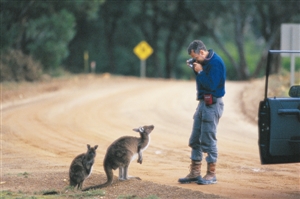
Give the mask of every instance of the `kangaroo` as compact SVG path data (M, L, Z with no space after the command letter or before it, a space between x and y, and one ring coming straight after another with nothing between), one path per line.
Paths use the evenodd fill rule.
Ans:
M151 125L149 126L145 126L133 129L133 131L139 132L141 138L129 136L125 136L121 137L113 142L108 148L103 162L103 166L107 177L107 181L103 184L88 187L82 190L85 191L92 189L102 188L111 185L113 181L113 170L119 169L119 180L129 180L128 173L128 169L130 162L134 160L138 156L137 162L142 164L143 159L142 152L149 146L150 140L150 134L155 126Z
M76 157L75 157L70 166L69 173L70 182L70 186L74 186L75 189L77 185L77 189L82 189L82 186L85 179L89 177L92 171L92 168L94 163L94 159L96 155L96 150L98 147L98 145L93 146L95 147L90 147L89 143L88 145L87 143L87 152L79 155Z

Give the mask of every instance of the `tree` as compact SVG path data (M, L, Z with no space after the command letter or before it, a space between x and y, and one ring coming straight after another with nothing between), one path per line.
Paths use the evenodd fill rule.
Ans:
M152 56L153 75L157 77L163 77L168 78L175 77L175 70L179 55L188 37L192 32L191 30L193 18L186 4L187 1L181 1L177 0L171 1L157 1L159 0L150 1L144 0L140 5L140 12L134 16L134 22L139 25L144 38L154 48L154 52Z
M163 27L163 23L162 21L163 15L162 15L165 4L165 2L161 2L157 0L150 1L142 0L141 2L137 3L133 1L132 5L136 6L138 10L133 17L133 21L139 28L142 34L142 40L146 40L154 50L154 51L149 60L150 63L152 63L153 71L153 76L158 77L163 77L164 72L161 68L162 60L158 57L160 57L160 51L159 39L159 35Z
M235 2L222 1L202 2L204 1L191 2L191 10L201 27L205 29L209 32L209 36L217 43L228 59L236 72L237 79L242 80L248 79L252 76L257 77L266 61L267 53L269 49L280 49L279 43L280 29L281 24L285 22L299 22L299 14L300 12L299 1L291 0L285 1L281 0L267 1L256 0L254 1L233 1ZM246 40L245 35L249 35L250 33L254 34L257 40L263 38L266 44L260 59L253 74L250 73L248 64L246 60L247 54L245 50L245 42L252 42ZM238 55L238 62L233 56L234 52L229 52L223 39L234 41ZM278 71L279 61L277 60L277 66L275 71ZM226 32L219 32L226 27ZM200 10L204 12L196 12Z
M48 0L42 1L33 0L27 1L15 1L1 0L1 34L1 42L5 42L1 47L1 51L11 48L19 50L26 54L30 54L35 58L41 61L45 70L58 67L66 56L68 55L68 44L75 34L75 15L80 17L80 13L84 13L89 16L92 16L94 12L97 12L97 6L95 10L94 4L101 2L100 0L94 0L86 1L82 0L72 1L52 1Z
M166 69L165 76L167 78L171 78L175 72L174 69L178 60L178 57L182 48L185 44L189 35L191 34L192 30L192 22L194 19L189 10L187 6L185 1L179 1L173 1L173 10L169 5L168 16L168 23L165 24L167 29L166 34L166 39L164 51L166 63L165 64L165 71Z
M28 21L27 25L28 27L26 31L25 39L27 43L26 48L29 52L31 54L44 65L44 69L49 70L49 69L58 67L63 59L67 57L68 53L68 43L73 37L75 33L74 27L75 25L75 20L73 15L69 12L65 10L62 10L57 13L55 13L49 16L44 15L36 19Z
M203 36L207 36L211 37L224 53L228 60L235 70L236 75L238 79L249 79L249 71L247 65L245 56L244 43L244 33L247 19L251 13L249 11L251 7L248 2L241 1L236 1L232 3L228 7L228 2L224 1L220 1L204 2L201 1L197 2L193 2L192 12L198 23L202 30L202 34L197 33ZM237 50L238 56L238 61L233 57L233 53L229 51L226 47L226 42L228 39L234 42ZM203 12L195 12L200 9ZM224 29L225 25L227 28Z
M179 0L168 1L152 0L126 0L122 1L116 0L95 0L57 1L47 0L43 1L33 0L21 1L2 0L0 4L1 26L1 51L8 49L16 49L41 61L46 71L63 63L70 72L84 72L83 52L88 51L91 59L97 61L97 72L107 72L125 75L138 75L137 58L131 50L142 40L146 40L155 51L147 60L147 76L168 78L181 76L178 71L185 72L182 66L181 54L186 56L187 41L200 37L217 45L230 71L230 78L244 80L254 76L258 76L265 63L266 54L269 49L279 49L279 36L281 23L300 23L300 9L298 1L292 0L276 0L272 1L264 0L242 1L201 1ZM262 50L263 52L259 59L251 59L251 62L258 63L256 68L249 60L249 43L254 43L258 40L262 41L254 51L258 55ZM279 64L275 69L279 71Z
M116 41L115 37L117 29L118 23L121 19L123 16L124 18L127 10L128 13L127 5L128 7L129 2L127 1L121 1L107 0L103 5L102 3L100 10L100 14L103 20L104 24L104 35L106 43L106 47L108 58L108 63L107 70L112 73L116 73L116 59L114 51L115 46L116 48L115 41Z
M258 37L262 37L265 40L266 46L253 74L253 77L257 77L260 73L265 63L267 58L268 50L273 49L275 50L280 49L280 29L282 23L300 23L300 10L299 1L293 0L284 1L280 0L268 1L267 0L259 1L255 1L255 6L257 11L252 24L254 30ZM280 56L277 56L277 61L273 62L275 66L271 68L275 69L271 72L278 72L280 68Z
M251 1L250 3L246 1L244 2L237 1L233 4L232 9L233 9L232 16L234 24L234 40L236 44L239 57L238 66L238 70L237 72L239 79L246 80L249 78L249 70L247 66L245 51L245 47L244 46L245 40L244 40L246 21L250 14L251 16L251 10L252 6L251 5Z

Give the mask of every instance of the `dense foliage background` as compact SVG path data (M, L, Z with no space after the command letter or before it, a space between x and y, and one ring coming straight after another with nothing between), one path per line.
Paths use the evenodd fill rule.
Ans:
M155 51L147 60L147 77L174 78L190 78L194 75L185 64L185 60L189 58L186 49L189 43L195 39L202 39L208 47L213 49L225 59L229 79L244 80L262 75L266 58L266 52L270 49L280 49L280 28L282 23L300 23L300 4L298 0L249 0L244 1L220 0L130 0L1 0L0 8L1 22L1 80L33 80L22 73L40 72L38 65L43 72L58 76L59 71L65 70L75 73L89 72L90 62L96 61L96 73L103 73L107 72L115 74L139 76L140 72L140 60L133 52L133 48L143 40L147 41ZM279 56L274 68L275 72L281 68Z

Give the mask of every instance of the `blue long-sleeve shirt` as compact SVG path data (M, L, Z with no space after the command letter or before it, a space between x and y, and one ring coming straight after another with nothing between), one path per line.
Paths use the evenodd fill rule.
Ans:
M203 99L204 94L211 94L215 97L219 98L224 96L225 94L225 88L226 72L226 68L224 63L220 56L217 55L213 50L209 50L209 54L202 65L203 69L203 71L202 71L196 75L197 93L197 100Z

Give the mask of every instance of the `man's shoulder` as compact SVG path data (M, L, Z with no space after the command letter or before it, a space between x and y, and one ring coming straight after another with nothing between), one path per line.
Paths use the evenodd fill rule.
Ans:
M220 57L222 56L220 56L216 53L215 52L211 60L211 61L217 63L224 65L224 62L222 58Z
M212 59L221 59L221 58L218 53L217 54L214 50L213 53Z

